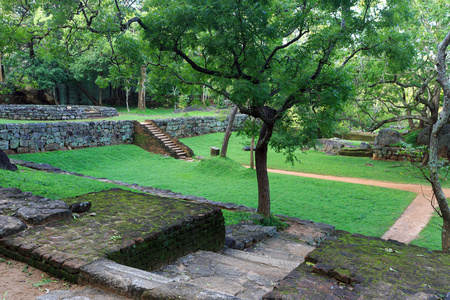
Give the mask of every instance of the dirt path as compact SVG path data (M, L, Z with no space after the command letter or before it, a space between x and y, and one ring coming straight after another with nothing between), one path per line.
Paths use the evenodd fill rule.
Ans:
M430 186L414 184L407 184L386 182L375 180L324 175L271 169L268 169L269 172L274 173L289 175L312 178L335 181L366 185L396 189L413 192L417 194L416 198L411 203L393 225L382 237L384 239L393 239L405 243L409 243L417 238L422 229L426 226L430 219L434 210L430 202L432 195L432 190ZM448 196L450 196L450 189L444 189L444 193Z

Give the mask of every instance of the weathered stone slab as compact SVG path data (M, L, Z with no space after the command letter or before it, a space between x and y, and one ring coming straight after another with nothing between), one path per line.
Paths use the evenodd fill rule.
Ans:
M41 208L23 207L17 210L17 216L24 220L26 222L30 224L37 225L41 224L70 218L72 215L72 211L68 209L54 208Z
M0 238L6 237L24 230L28 227L27 226L23 221L18 218L10 216L0 216Z

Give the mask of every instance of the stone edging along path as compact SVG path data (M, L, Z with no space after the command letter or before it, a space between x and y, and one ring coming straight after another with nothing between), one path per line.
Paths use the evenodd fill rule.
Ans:
M434 210L430 202L433 194L431 187L417 184L407 184L386 182L382 181L358 178L341 177L328 175L323 175L290 171L268 169L269 172L288 175L343 182L381 187L401 190L413 192L417 194L415 198L393 225L381 238L387 240L389 239L396 240L403 243L408 244L417 238L422 229L426 226L430 219ZM450 195L450 189L444 189L445 195Z

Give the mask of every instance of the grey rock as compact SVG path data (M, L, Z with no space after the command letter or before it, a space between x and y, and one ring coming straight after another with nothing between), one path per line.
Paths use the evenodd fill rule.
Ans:
M428 145L429 143L430 131L430 127L426 127L420 132L417 138L417 144L420 145ZM439 138L450 133L450 125L445 125L442 129L439 135Z
M74 203L69 206L69 209L73 212L81 213L89 211L92 205L91 202L76 202L78 203Z
M1 150L0 151L0 169L2 169L12 171L16 171L18 170L17 166L11 163L10 160L6 154Z
M372 148L371 145L368 144L364 142L362 142L359 147L362 149L368 149Z
M403 141L403 138L402 138L400 133L394 130L388 129L381 129L375 139L374 145L379 146L388 146L391 144L399 143Z
M26 229L28 227L27 226L23 221L18 218L10 216L0 216L0 238L3 238L22 231Z

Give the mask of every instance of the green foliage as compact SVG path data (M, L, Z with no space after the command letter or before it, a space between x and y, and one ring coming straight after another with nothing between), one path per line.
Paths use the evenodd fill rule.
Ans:
M420 146L417 143L417 138L419 134L422 130L415 130L410 132L404 136L405 143L412 145L414 147Z
M287 223L282 221L276 217L272 214L268 217L264 216L262 216L258 218L253 218L255 224L258 224L264 226L276 226L277 230L283 230L288 228L290 226Z

